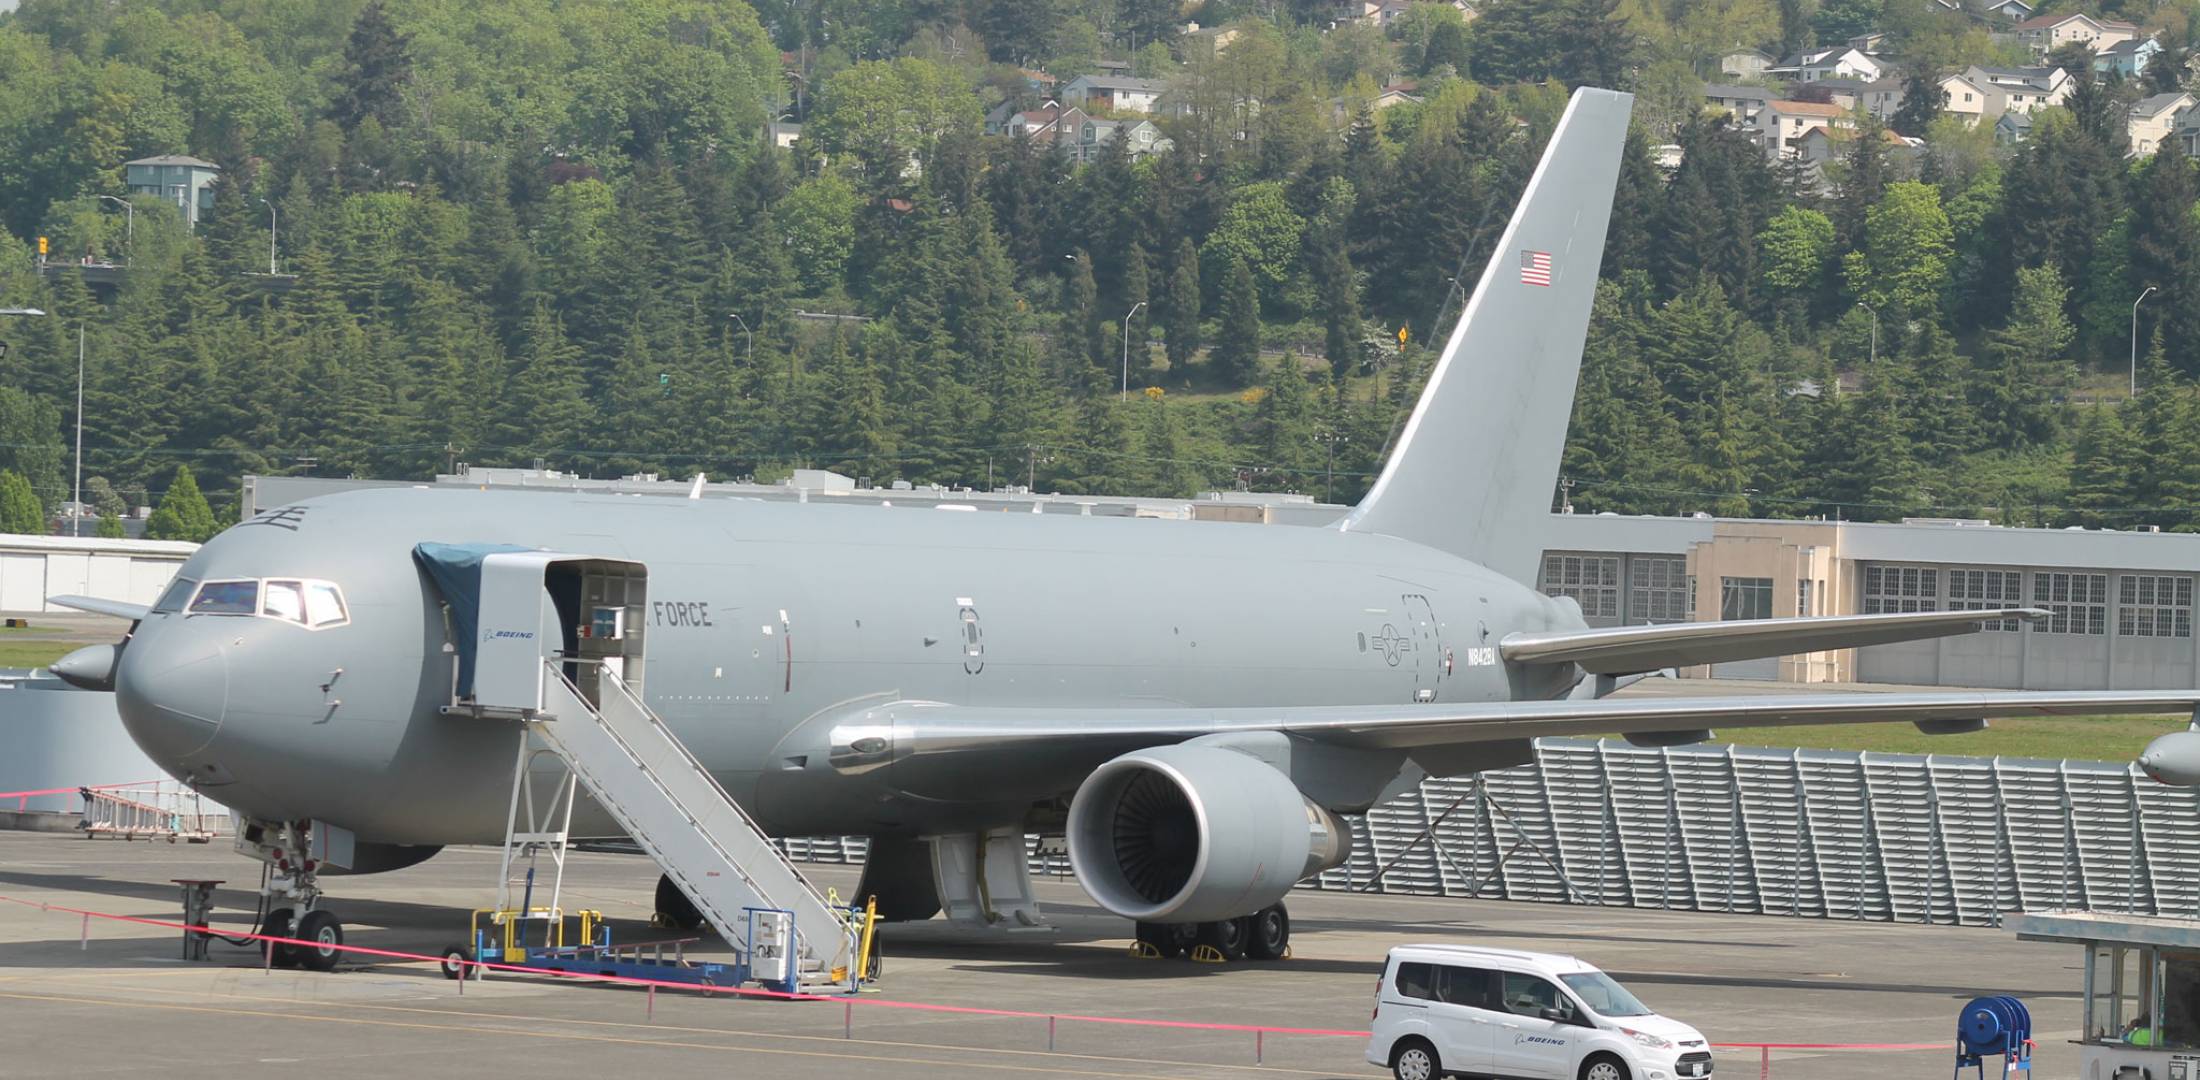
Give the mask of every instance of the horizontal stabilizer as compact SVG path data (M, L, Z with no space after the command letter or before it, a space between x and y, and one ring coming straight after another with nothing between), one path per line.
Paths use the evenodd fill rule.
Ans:
M1876 614L1635 626L1507 635L1499 644L1505 661L1526 664L1574 663L1593 674L1618 675L1678 667L1836 650L1976 632L1981 621L2011 619L2037 621L2050 613L2041 609L2011 608L1986 610Z
M48 603L77 610L135 621L141 621L148 613L149 605L131 603L71 594L48 597Z

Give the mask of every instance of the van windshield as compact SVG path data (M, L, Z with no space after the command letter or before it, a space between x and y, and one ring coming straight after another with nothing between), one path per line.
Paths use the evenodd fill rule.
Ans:
M1560 979L1596 1014L1614 1018L1653 1015L1652 1011L1631 994L1626 988L1599 970L1561 975Z

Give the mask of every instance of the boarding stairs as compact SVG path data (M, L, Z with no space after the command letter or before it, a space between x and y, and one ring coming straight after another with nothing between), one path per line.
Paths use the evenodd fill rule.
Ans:
M830 904L610 665L597 665L594 703L565 674L569 661L545 661L542 710L529 719L529 728L616 821L681 887L710 925L736 947L753 970L768 967L779 942L753 940L751 912L784 912L791 916L794 982L807 986L852 982L857 938L847 911Z

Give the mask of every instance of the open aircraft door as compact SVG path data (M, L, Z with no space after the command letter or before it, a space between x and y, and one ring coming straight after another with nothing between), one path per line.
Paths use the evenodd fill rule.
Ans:
M422 543L414 549L415 560L434 581L448 604L451 643L456 656L452 703L478 711L527 715L542 709L547 658L567 658L566 673L590 702L597 702L603 672L607 670L638 694L643 683L647 570L640 562L587 555L526 549L503 545Z

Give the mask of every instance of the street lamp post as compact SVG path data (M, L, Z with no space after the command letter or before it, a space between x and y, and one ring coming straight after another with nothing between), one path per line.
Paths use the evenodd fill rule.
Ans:
M2130 337L2130 394L2136 396L2137 313L2140 305L2153 291L2158 291L2156 287L2150 285L2141 293L2132 306Z
M753 368L753 334L743 319L736 313L729 313L728 317L737 323L743 330L746 337L746 363Z
M1139 301L1125 314L1124 321L1122 352L1122 400L1127 401L1127 363L1130 322L1139 310L1147 306L1147 301Z
M98 195L99 199L116 203L126 211L126 223L125 260L126 266L130 259L130 253L134 251L134 205L127 200L109 195Z
M275 205L267 199L263 197L258 200L270 208L270 234L269 277L277 276L277 211Z
M72 486L71 535L80 537L83 512L81 497L85 356L85 324L80 320L79 329L79 362L77 376L74 465Z

